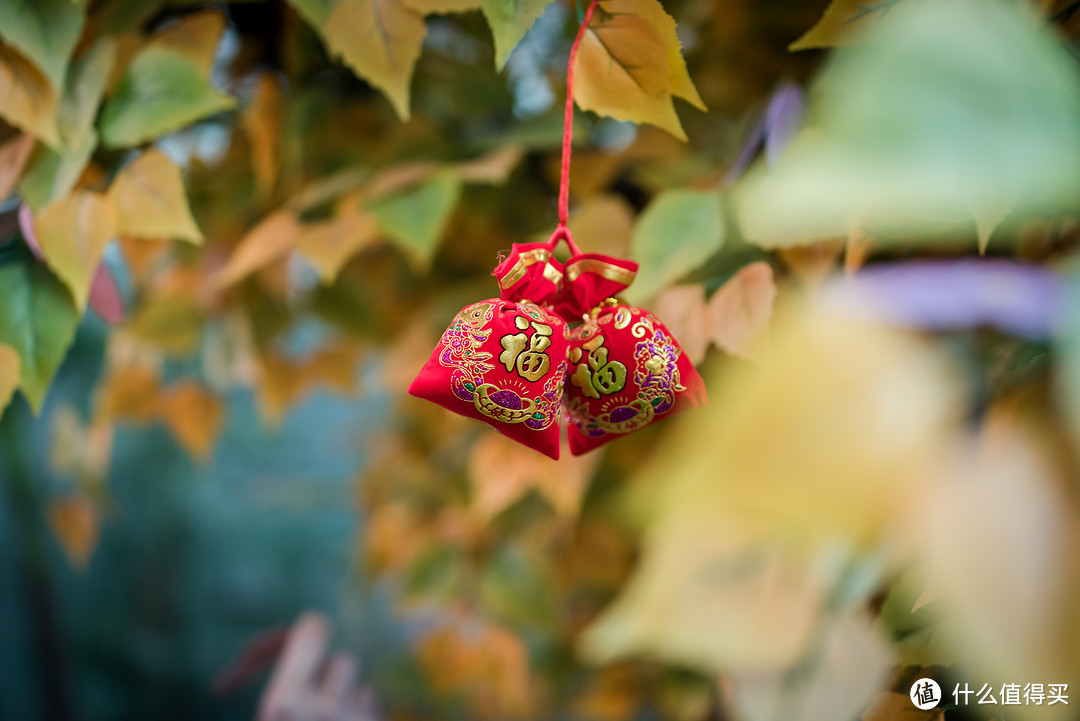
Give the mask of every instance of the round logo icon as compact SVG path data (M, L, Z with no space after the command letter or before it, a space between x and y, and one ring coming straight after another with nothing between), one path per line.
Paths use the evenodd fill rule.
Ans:
M910 690L910 698L915 707L921 710L927 710L932 709L938 706L942 699L941 689L938 683L932 679L928 678L921 678L914 682Z

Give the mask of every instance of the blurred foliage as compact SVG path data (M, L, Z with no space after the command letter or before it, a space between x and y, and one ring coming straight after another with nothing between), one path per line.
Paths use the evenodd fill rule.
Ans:
M583 7L532 0L56 0L0 3L0 392L9 494L18 495L18 436L30 422L18 394L51 422L53 474L44 518L74 567L88 567L104 531L124 525L109 484L117 428L159 426L197 463L213 465L242 393L251 392L262 423L281 426L317 387L351 399L391 398L364 439L369 460L357 469L357 570L370 597L391 604L406 637L368 670L387 718L737 719L745 721L908 718L911 680L929 675L942 682L1079 682L1077 423L1080 413L1075 297L1076 276L1056 272L1075 254L1080 203L1080 85L1075 54L1077 4L1058 0L600 1L578 56L571 226L583 250L630 255L643 265L630 299L655 309L706 373L713 405L584 457L554 462L403 392L456 309L495 292L489 272L511 243L546 237L555 221L567 53ZM964 296L973 276L956 274L935 306L949 325L926 319L918 333L881 321L874 297L834 291L841 277L924 256L957 260L985 254L1042 272L1031 281L1050 290L1038 333L995 319L1037 294L1011 275ZM47 392L79 328L108 321L99 374L74 406ZM1017 708L1015 718L1064 718L1066 707ZM948 709L949 718L988 718L993 710Z

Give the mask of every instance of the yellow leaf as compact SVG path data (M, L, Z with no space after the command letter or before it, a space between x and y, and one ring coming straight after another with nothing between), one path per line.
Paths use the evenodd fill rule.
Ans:
M158 402L160 395L159 377L157 372L150 367L134 364L124 364L112 369L98 388L97 402L103 417L145 423L154 420L158 414Z
M55 114L59 97L57 92L44 74L12 48L0 44L0 115L12 125L26 131L54 149L60 149L61 142Z
M682 98L701 111L706 111L707 107L694 86L682 56L682 48L677 36L677 26L675 21L664 9L661 3L642 0L610 0L602 5L612 13L633 12L658 32L667 53L668 89L673 96Z
M258 193L263 198L269 197L277 180L279 169L278 160L284 102L282 87L277 75L270 72L263 72L257 77L251 102L242 115L241 124L250 141L252 162Z
M85 309L91 282L106 246L113 236L116 224L116 212L107 197L88 191L77 192L47 207L35 220L35 229L38 242L48 263L70 290L80 312Z
M24 133L0 146L0 199L6 199L17 183L35 146L34 136Z
M169 157L159 150L151 149L146 151L117 175L107 193L117 209L118 232L135 237L173 238L199 244L203 239L189 208L181 169Z
M306 382L297 365L282 357L270 355L259 359L256 370L256 391L260 415L265 422L276 425L284 419L286 413L300 398L306 387Z
M535 707L535 693L530 672L528 651L520 637L503 628L487 624L477 620L441 626L423 637L419 643L418 656L436 691L445 694L455 693L464 695L474 715L484 719L519 718Z
M832 0L822 17L810 30L789 45L789 51L796 51L815 48L833 47L848 44L853 36L885 17L893 2L867 2L867 0Z
M590 632L585 648L597 659L642 651L716 670L738 665L747 669L782 668L802 658L814 633L814 620L846 569L872 550L887 554L877 566L897 564L914 543L913 521L932 497L933 480L929 472L953 443L959 428L958 401L946 360L917 339L888 328L812 307L793 309L775 322L768 352L754 362L722 365L709 377L710 406L675 421L666 443L636 475L637 486L653 491L644 510L648 515L642 562L624 592Z
M620 196L612 194L589 197L579 204L571 215L569 225L576 242L584 252L599 253L622 257L628 254L635 216L632 208L627 201Z
M432 14L441 14L458 13L480 9L482 0L402 0L403 5L423 15Z
M185 355L191 352L197 347L206 318L205 309L194 299L180 295L163 295L150 296L140 305L128 324L127 329L133 336L164 351L177 355Z
M321 348L314 352L305 362L305 369L310 384L320 383L342 394L353 393L356 385L356 370L361 350L359 345L347 342L340 342L335 345Z
M222 288L240 281L272 262L282 257L294 248L303 233L303 227L292 213L285 211L276 211L265 218L242 238L224 267L217 273L216 282Z
M81 494L75 494L53 500L48 504L47 517L50 528L73 566L85 568L96 545L100 534L100 520L97 508L87 497Z
M745 357L752 355L753 346L772 316L773 304L777 293L772 270L767 262L757 261L743 267L719 289L714 293L708 304L709 322L709 339L727 353Z
M674 109L673 96L680 96L704 110L703 104L687 74L674 24L657 0L608 0L600 4L584 37L576 59L574 93L575 99L581 108L622 120L655 125L684 141L686 137Z
M770 673L738 672L726 675L733 717L750 721L789 721L794 718L804 721L832 721L855 718L887 680L888 671L894 663L887 641L871 623L865 610L855 608L833 618L826 618L820 625L815 650L797 665ZM914 709L908 699L908 709Z
M161 399L159 409L161 419L177 440L192 457L205 462L210 458L215 441L224 426L225 406L218 397L200 385L192 381L181 381L166 390Z
M997 682L1043 679L1075 683L1080 679L1080 662L1075 651L1080 639L1080 618L1075 601L1080 584L1080 546L1077 531L1080 509L1072 492L1075 481L1072 463L1050 452L1054 428L1042 427L1027 418L1017 419L999 407L991 409L980 437L948 470L948 481L926 509L929 528L924 552L941 596L934 601L946 612L951 629L956 630L964 664L978 677Z
M411 9L398 0L340 0L331 13L322 31L330 50L341 57L358 75L383 91L401 118L408 120L410 87L414 66L419 57L426 30L423 15Z
M431 527L411 505L400 503L392 503L379 507L369 518L364 532L366 556L373 573L381 573L385 571L400 571L407 568L420 551L429 543L432 536Z
M0 416L9 403L15 390L18 386L20 381L20 369L21 363L19 353L9 346L0 343Z
M358 202L352 199L342 204L339 214L330 220L303 226L303 231L296 243L296 250L311 262L319 272L324 284L330 284L334 282L341 268L349 258L359 250L379 238L379 230L373 217L360 211Z
M191 60L206 76L210 74L217 50L226 22L224 13L214 10L209 10L188 15L162 29L153 36L149 43L161 45L175 51Z

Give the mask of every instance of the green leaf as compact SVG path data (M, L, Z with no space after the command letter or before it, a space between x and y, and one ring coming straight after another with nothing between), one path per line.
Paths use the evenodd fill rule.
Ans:
M433 255L449 217L459 198L462 184L460 178L450 170L437 173L408 189L372 203L367 209L374 215L379 229L423 264L428 263Z
M115 42L107 39L98 42L72 63L57 110L59 128L65 144L72 148L84 148L88 136L94 133L93 126L115 58Z
M553 610L550 580L545 577L543 560L532 556L512 546L501 546L495 553L481 575L479 589L481 599L486 609L499 620L509 623L543 623L551 619Z
M95 20L100 29L102 35L117 36L135 29L160 10L165 0L105 0L95 9Z
M63 285L43 266L28 255L0 266L0 296L5 300L0 306L0 343L14 348L20 357L21 373L20 386L35 413L39 412L49 385L74 337L79 317L71 297Z
M40 144L36 148L26 169L19 183L19 190L25 202L36 212L53 202L67 195L74 186L87 164L97 144L97 135L91 128L90 133L84 136L80 147L66 148L58 152Z
M288 0L289 4L295 8L298 12L307 22L318 30L326 21L329 17L332 9L332 0Z
M398 0L338 0L329 16L319 29L332 53L341 57L356 74L384 92L400 118L407 120L410 114L410 89L413 70L420 55L426 28L423 15L411 9Z
M418 600L424 600L436 598L454 598L460 591L465 579L465 560L461 551L453 548L438 545L427 549L419 554L408 571L404 584L404 592L407 597Z
M0 5L0 38L19 50L42 70L56 89L63 89L67 63L79 39L84 22L84 6L67 0L4 0Z
M541 15L551 0L483 0L482 8L492 31L496 53L496 69L502 70L511 52L527 31Z
M724 239L724 227L721 200L718 192L710 190L675 189L662 193L644 210L635 227L631 242L631 256L641 264L638 275L629 292L633 297L644 300L653 296L665 286L701 265L722 246Z
M138 54L131 63L115 94L105 106L101 119L101 131L103 142L110 147L128 147L140 144L187 125L204 117L234 107L234 100L213 87L195 64L175 51L160 46L149 46Z
M986 242L997 223L1007 215L1012 219L1080 208L1080 167L1072 160L1080 156L1080 73L1067 48L1027 3L944 0L895 4L850 46L837 50L811 94L809 116L817 121L797 136L771 170L759 163L739 183L732 194L745 238L766 247L794 245L846 235L854 219L876 236L918 237L944 221Z

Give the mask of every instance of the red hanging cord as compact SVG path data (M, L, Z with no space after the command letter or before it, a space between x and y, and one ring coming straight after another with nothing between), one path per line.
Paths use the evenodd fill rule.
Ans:
M572 147L572 130L574 103L573 92L574 66L578 50L595 9L600 0L592 0L584 13L584 17L570 51L567 72L566 97L562 143L560 186L558 204L558 225L549 242L552 247L561 239L565 240L573 253L578 254L580 251L573 240L568 227L570 166Z

